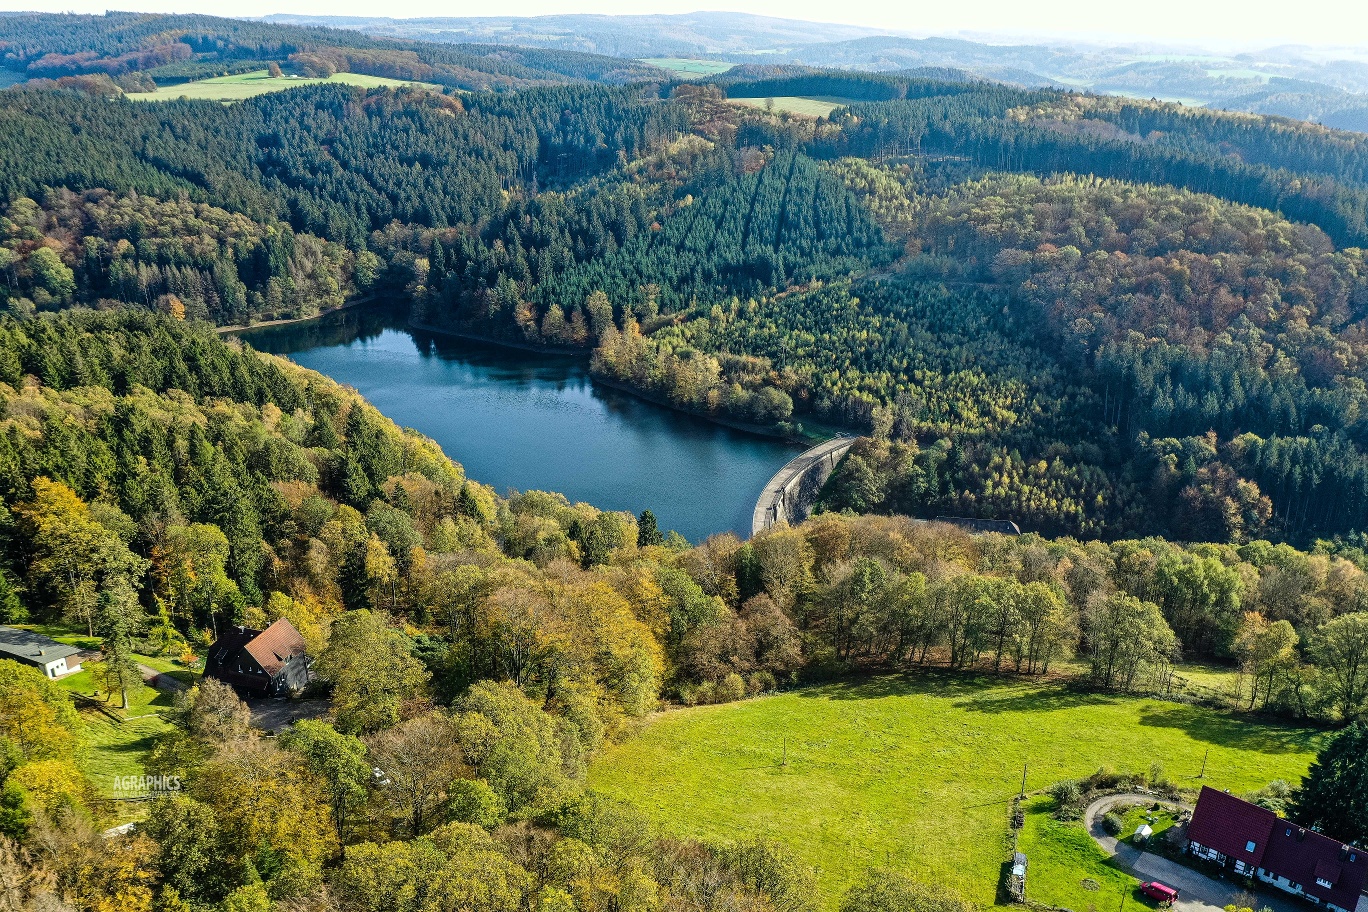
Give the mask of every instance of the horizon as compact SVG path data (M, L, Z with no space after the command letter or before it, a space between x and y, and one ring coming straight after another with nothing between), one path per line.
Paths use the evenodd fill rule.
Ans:
M930 10L891 9L879 0L860 0L842 7L845 12L812 1L746 0L742 8L698 9L686 0L666 0L648 9L619 0L594 0L586 5L568 0L514 0L499 14L463 15L431 0L406 0L392 5L389 15L375 15L373 6L354 0L294 0L285 8L263 0L235 4L234 14L224 15L220 5L201 0L161 0L115 9L100 1L44 0L13 3L0 0L0 13L66 13L96 15L114 11L154 14L195 13L245 19L285 16L367 19L371 20L532 18L556 16L632 17L743 14L784 21L856 27L907 38L953 38L993 45L1057 43L1106 47L1149 44L1171 49L1203 50L1229 54L1299 46L1321 51L1344 51L1351 57L1368 57L1368 6L1347 10L1335 0L1308 0L1295 19L1238 6L1229 0L1194 4L1173 0L1158 0L1148 6L1144 25L1137 25L1127 11L1074 0L1053 5L1048 9L1022 8L1008 0L978 0L977 4Z

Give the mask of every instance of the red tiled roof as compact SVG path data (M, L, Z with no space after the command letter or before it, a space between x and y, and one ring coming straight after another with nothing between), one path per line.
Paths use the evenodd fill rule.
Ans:
M1238 859L1260 867L1274 826L1280 820L1273 812L1241 800L1227 793L1203 786L1187 834L1190 840L1218 851L1233 859ZM1252 851L1247 848L1250 842L1255 843Z
M1193 842L1215 849L1231 858L1241 859L1302 887L1306 894L1352 912L1356 909L1360 893L1368 879L1368 852L1299 826L1267 810L1215 789L1203 787L1187 835ZM1250 841L1256 843L1253 853L1245 850ZM1333 885L1329 887L1318 886L1318 878Z
M1333 885L1338 882L1342 873L1342 867L1322 859L1316 861L1314 872L1314 876L1316 880L1323 880Z
M1347 846L1322 834L1299 827L1289 821L1281 820L1275 830L1263 867L1302 885L1306 894L1352 912L1356 908L1360 892L1368 881L1368 852L1352 846ZM1319 877L1332 885L1327 888L1316 883Z
M269 676L273 677L281 671L288 660L297 655L303 655L306 650L306 644L299 632L285 619L281 618L246 643L244 648L260 665Z

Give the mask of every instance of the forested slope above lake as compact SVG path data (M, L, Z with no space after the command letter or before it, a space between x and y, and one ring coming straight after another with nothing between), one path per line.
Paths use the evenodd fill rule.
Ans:
M880 443L857 450L823 497L826 508L1006 518L1043 533L1109 537L1150 534L1214 541L1354 537L1368 522L1363 399L1368 137L1290 120L961 80L745 67L701 83L591 84L588 70L481 91L305 86L224 105L190 101L131 104L89 78L156 74L152 17L6 17L6 66L28 68L91 48L66 74L0 93L1 295L16 315L76 306L154 310L225 325L304 317L376 295L409 302L416 322L516 343L592 353L596 374L692 412L798 434L804 422L872 434ZM352 33L195 17L162 21L197 58L201 34L220 54L296 68L327 41L368 55L387 43ZM848 99L827 118L795 116L727 102L776 95ZM413 54L457 53L449 44Z
M212 18L0 16L3 66L34 78L0 96L0 621L99 657L62 679L0 659L0 880L17 908L136 912L574 912L820 912L845 890L814 871L868 829L795 846L800 830L683 828L587 788L587 772L671 700L703 720L750 696L762 710L932 688L917 724L946 748L991 758L966 715L1074 707L1099 740L1050 773L1114 786L1164 777L1094 769L1107 745L1155 743L1184 770L1203 741L1233 788L1307 770L1313 749L1350 750L1368 702L1368 601L1364 223L1368 186L1362 137L1305 124L957 80L748 69L712 82L678 84L646 65L582 55L384 41L338 32ZM418 431L401 429L350 388L217 331L227 325L302 318L376 297L433 328L587 358L597 376L689 411L793 434L814 420L864 434L823 491L820 514L799 525L690 542L659 527L654 513L611 512L546 491L494 492ZM312 702L269 705L321 717L273 724L199 669L224 631L296 628L313 663ZM244 67L278 80L336 70L431 83L423 88L306 84L232 102L128 100L123 92ZM886 908L891 888L947 912L972 909L956 894L877 870L851 886L846 909ZM981 804L971 833L922 870L984 871L1007 815ZM753 712L733 766L783 775L790 755L768 712ZM821 119L730 103L774 95L842 99ZM945 513L1020 521L1027 534L1006 537L918 519ZM885 744L864 713L838 710L861 745ZM144 686L146 669L194 686L173 698ZM946 803L1003 789L982 770ZM835 766L818 769L813 796L827 794Z

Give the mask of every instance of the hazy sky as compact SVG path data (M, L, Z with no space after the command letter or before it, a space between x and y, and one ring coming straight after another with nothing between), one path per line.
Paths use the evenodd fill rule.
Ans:
M714 4L689 0L508 0L497 3L453 3L448 0L391 0L382 4L367 0L116 0L114 8L166 12L201 12L233 16L257 16L275 12L394 17L431 16L531 15L576 12L609 13L675 13L709 9L726 9L780 17L857 24L922 34L969 31L981 33L1124 37L1211 43L1229 46L1299 43L1358 47L1368 57L1368 2L1357 0L1143 0L914 0L902 3L891 0L735 0ZM50 11L103 12L111 0L0 0L0 10L35 9Z

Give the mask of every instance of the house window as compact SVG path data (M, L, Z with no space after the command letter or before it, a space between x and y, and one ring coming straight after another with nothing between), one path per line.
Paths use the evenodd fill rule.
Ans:
M1333 888L1334 883L1323 878L1317 877L1316 880L1317 885L1326 888Z
M1245 848L1245 852L1253 853L1256 849L1256 845L1255 841L1247 841Z

